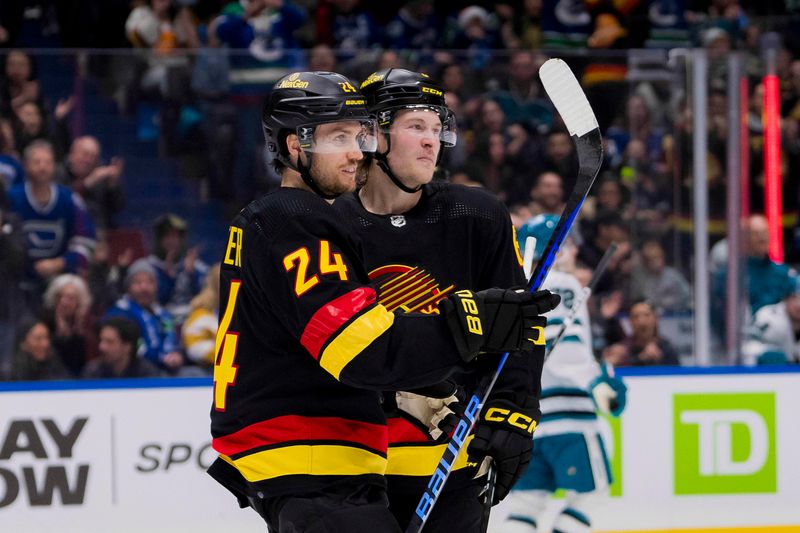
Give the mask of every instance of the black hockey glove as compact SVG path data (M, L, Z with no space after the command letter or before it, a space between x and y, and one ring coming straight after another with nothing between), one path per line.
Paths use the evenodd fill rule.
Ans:
M531 401L527 407L520 407L507 400L490 400L484 407L480 419L476 424L473 440L468 448L469 461L481 464L487 456L494 460L496 471L494 498L492 505L496 504L506 496L526 469L531 459L533 450L533 432L541 416L537 401Z
M458 291L440 302L440 308L447 321L460 354L465 361L470 361L482 352L532 351L537 347L543 350L545 345L544 328L547 320L540 315L554 309L560 301L560 297L546 290L531 293L525 289L505 289L493 288L484 291L474 292L467 290Z

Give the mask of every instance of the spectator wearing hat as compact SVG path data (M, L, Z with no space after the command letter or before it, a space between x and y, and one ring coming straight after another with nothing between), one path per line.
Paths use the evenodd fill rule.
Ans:
M101 325L99 335L99 348L100 357L90 362L84 369L83 377L90 379L127 378L156 377L160 375L159 369L148 360L137 356L136 351L140 336L140 329L135 322L120 316L107 318Z
M744 364L748 365L776 363L800 363L800 278L795 277L792 289L779 303L764 306L756 312L752 324L748 329L748 339L743 347Z
M208 271L208 266L198 258L199 251L197 247L187 248L187 238L188 226L185 220L174 214L166 214L157 218L153 227L155 253L148 256L147 260L156 273L158 302L173 316L177 324L182 324L189 312L189 305L193 297L199 293Z
M460 11L457 18L458 28L449 47L455 50L466 50L466 59L470 67L479 72L488 66L492 58L492 51L504 48L499 29L498 20L483 7L476 5L470 5Z
M157 274L150 262L146 259L139 259L128 268L125 279L126 292L105 315L104 319L120 315L136 322L141 332L142 342L139 348L139 355L155 364L159 367L173 373L178 371L184 365L184 359L179 347L174 320L171 314L157 302Z

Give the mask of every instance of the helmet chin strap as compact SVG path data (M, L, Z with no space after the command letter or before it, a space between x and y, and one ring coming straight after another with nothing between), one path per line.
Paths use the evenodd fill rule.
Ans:
M299 156L295 165L289 165L289 167L298 172L305 183L315 194L326 200L332 200L337 198L341 194L330 194L322 191L310 173L312 154L307 154L309 161L309 165L307 166L302 163Z
M388 154L391 149L391 145L389 135L384 135L387 143L387 150L383 153L375 152L374 157L379 167L390 179L398 188L407 193L415 193L422 189L423 185L420 185L415 188L408 187L397 177L391 169L387 158Z

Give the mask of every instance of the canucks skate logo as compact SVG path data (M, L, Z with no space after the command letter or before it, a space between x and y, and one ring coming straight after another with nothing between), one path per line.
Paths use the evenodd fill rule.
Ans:
M402 227L406 225L406 220L404 216L402 215L394 215L390 217L391 224L396 227Z
M378 121L381 126L383 126L387 125L391 121L392 111L388 110L384 110L379 113L378 117Z
M438 282L428 272L421 268L395 264L378 267L369 273L369 278L377 283L380 303L390 312L397 310L407 313L412 312L418 312L428 314L439 314L438 302L455 289L454 283L442 289Z

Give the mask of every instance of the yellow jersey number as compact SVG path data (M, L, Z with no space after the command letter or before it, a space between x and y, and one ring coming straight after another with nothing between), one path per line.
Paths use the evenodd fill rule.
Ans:
M296 295L300 296L319 283L319 277L316 273L309 275L309 268L311 261L311 255L307 247L302 247L287 254L283 259L283 264L287 273L297 269L294 288ZM336 273L340 280L344 281L348 279L346 266L340 253L331 253L330 244L326 239L319 242L319 259L318 272L322 275Z
M235 383L238 367L234 364L238 342L238 332L229 331L230 326L236 302L241 284L241 280L231 280L229 290L229 295L226 307L216 335L215 349L214 382L214 406L217 411L224 411L226 407L226 395L228 387Z

